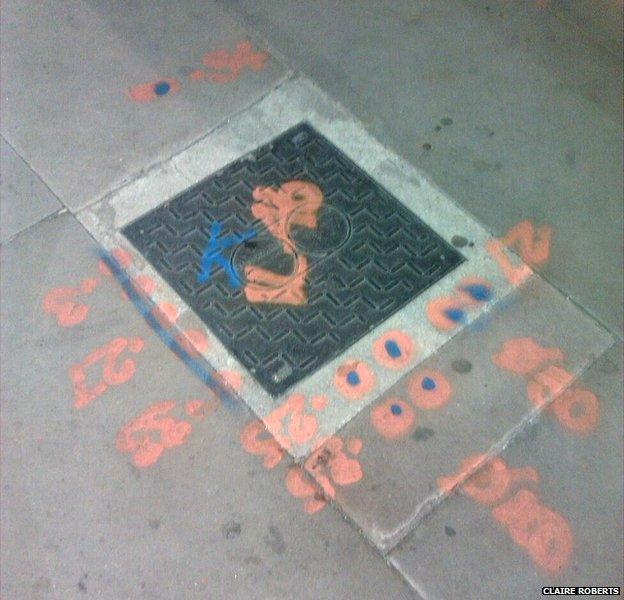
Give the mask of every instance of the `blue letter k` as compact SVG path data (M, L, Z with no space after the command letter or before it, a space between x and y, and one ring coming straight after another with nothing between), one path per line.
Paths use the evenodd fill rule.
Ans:
M252 229L242 233L236 233L225 236L221 240L217 240L222 228L220 221L214 221L211 227L210 238L201 259L201 270L197 277L198 283L204 283L209 280L213 263L221 267L227 273L230 284L234 288L238 288L241 282L232 264L222 254L223 250L241 242L252 238L256 236L256 232Z

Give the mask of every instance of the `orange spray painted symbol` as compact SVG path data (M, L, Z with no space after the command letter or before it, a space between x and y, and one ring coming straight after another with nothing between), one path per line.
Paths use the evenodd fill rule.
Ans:
M438 487L446 494L458 485L461 492L482 504L493 506L492 511L493 518L505 528L514 542L527 552L535 564L550 572L556 572L568 565L573 545L573 536L568 522L556 512L540 503L535 493L526 489L521 489L510 498L513 484L521 482L537 484L540 476L533 467L510 469L499 456L491 460L473 474L472 471L487 459L486 455L472 455L461 462L460 468L454 476L438 478Z
M284 455L284 451L274 438L270 437L264 424L261 420L254 420L247 425L240 434L240 441L242 446L248 453L263 457L263 466L267 469L271 469L278 465ZM259 439L262 434L268 436L263 439Z
M142 468L153 465L160 457L165 450L182 444L190 433L192 429L191 425L184 421L178 421L167 414L175 407L175 401L165 401L153 405L121 429L117 435L115 443L118 450L123 453L133 453L132 460L135 466Z
M541 504L533 492L524 489L519 491L513 498L493 509L492 513L495 520L504 526L515 543L527 551L532 560L538 565L547 571L554 573L562 570L569 562L573 547L573 534L567 521L560 515L548 507Z
M291 229L295 224L313 229L318 225L317 212L323 201L323 195L319 187L312 183L301 181L291 181L284 184L276 190L268 187L256 187L252 194L255 201L251 209L254 216L262 221L273 236L281 242L284 252L292 257L294 262L293 272L289 275L284 275L256 266L249 265L245 267L247 283L244 290L247 300L256 303L266 303L299 305L307 303L305 288L305 275L308 268L308 262L306 257L296 252L294 242L291 237Z
M89 311L89 307L85 305L76 303L75 300L78 296L91 294L98 285L98 279L84 279L78 287L57 287L48 292L44 298L42 306L45 313L55 315L58 324L64 327L70 327L84 321Z
M119 385L131 379L136 369L135 361L127 357L120 365L116 362L124 350L134 353L140 352L145 344L141 338L130 338L118 337L91 352L82 362L71 366L69 370L70 379L73 385L74 395L74 407L82 408L105 392L109 386ZM101 382L89 387L86 382L87 376L86 369L100 361L103 361Z
M264 421L268 429L282 447L289 450L293 445L301 445L313 439L318 430L318 422L316 417L305 410L305 397L301 394L293 394L285 402L266 416ZM312 405L319 404L318 398L310 400Z
M503 345L501 350L492 356L493 363L498 367L524 377L527 383L527 398L537 408L546 407L546 411L554 414L569 431L579 435L586 435L598 425L600 411L598 398L590 391L573 385L575 377L565 369L557 364L563 362L564 354L561 349L542 347L530 337L507 340Z
M301 467L294 467L289 470L286 479L286 485L289 492L295 497L303 499L304 503L304 510L310 514L322 509L325 505L328 498L333 499L336 493L335 486L343 487L351 485L361 480L363 474L360 463L355 456L360 453L362 446L361 440L357 438L349 439L346 443L338 437L331 437L323 445L311 454L304 464L305 471L313 476L323 492L321 493L315 485L308 481Z
M492 285L485 279L474 277L468 277L461 280L455 288L453 295L442 296L429 301L426 306L426 314L428 319L434 327L442 331L451 331L466 321L468 316L467 311L477 308L492 300L494 295Z
M507 280L515 286L519 285L531 275L531 267L540 267L549 259L552 234L552 228L547 225L541 225L536 229L531 222L527 220L519 223L510 229L502 239L493 238L486 242L486 250L500 266ZM525 264L517 266L513 266L504 250L505 247L518 249L519 254Z
M515 469L509 469L502 459L496 457L488 461L486 455L476 454L463 460L457 473L449 477L438 477L438 488L446 493L450 492L454 487L461 484L460 491L482 504L491 505L503 499L508 493L513 482L532 482L537 483L539 479L537 472L531 467ZM474 469L481 463L486 463L472 475Z
M215 51L205 54L202 60L203 64L211 70L207 73L201 70L194 71L190 76L191 80L198 81L206 79L215 83L223 84L235 81L240 75L244 68L248 68L253 71L258 71L262 70L268 57L268 53L261 51L254 51L250 41L246 40L238 42L233 52L222 50Z

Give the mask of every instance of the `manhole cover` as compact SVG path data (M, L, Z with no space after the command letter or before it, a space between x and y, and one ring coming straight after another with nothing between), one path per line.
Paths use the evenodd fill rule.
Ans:
M126 226L122 232L270 394L276 396L333 358L465 260L460 254L307 123L302 123Z

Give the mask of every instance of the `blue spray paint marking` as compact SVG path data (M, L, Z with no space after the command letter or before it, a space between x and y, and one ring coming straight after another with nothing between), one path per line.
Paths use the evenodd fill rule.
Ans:
M241 282L233 266L227 258L222 255L222 251L232 246L255 237L258 234L253 230L249 230L242 233L236 233L225 236L221 239L217 239L222 229L222 224L218 221L214 221L211 226L210 238L201 259L201 270L197 277L198 283L206 283L210 277L213 264L220 266L228 276L230 284L234 289L240 287Z
M392 404L390 408L392 414L396 416L401 415L403 411L402 410L401 406L400 406L396 404Z
M154 91L156 95L161 96L166 95L170 90L170 84L164 81L163 81L156 83L154 86Z
M98 250L98 254L112 272L134 306L143 317L151 328L165 344L201 381L215 393L228 409L238 408L238 403L234 401L234 396L220 384L218 380L211 374L203 364L192 357L187 352L175 339L168 330L164 328L152 312L152 308L156 305L150 300L142 297L136 290L127 274L115 259L103 250Z
M428 377L424 377L421 383L422 388L429 391L435 389L436 385L434 380Z
M449 309L443 312L448 318L454 322L459 322L465 319L465 312L460 309Z
M360 383L360 379L357 373L353 371L350 371L347 375L346 379L348 383L352 386L358 385Z
M488 301L492 299L492 293L491 289L487 286L482 284L471 284L473 285L468 285L463 288L474 300L482 302Z
M397 343L393 340L387 340L384 346L387 353L391 358L397 358L401 356L401 351Z

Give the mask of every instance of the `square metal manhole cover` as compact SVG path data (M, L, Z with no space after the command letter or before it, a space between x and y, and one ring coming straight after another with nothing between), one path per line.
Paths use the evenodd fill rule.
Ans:
M461 263L465 258L307 123L301 123L123 228L126 237L272 396L278 395L331 360Z

